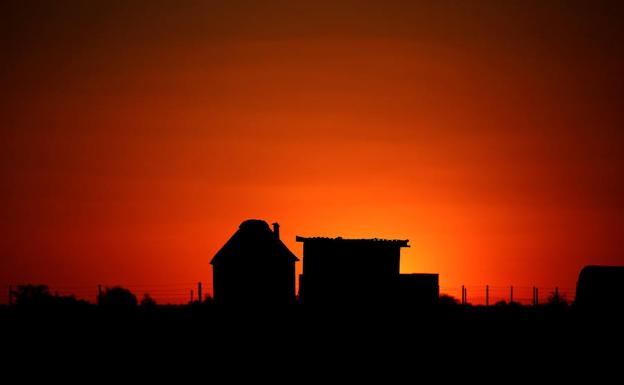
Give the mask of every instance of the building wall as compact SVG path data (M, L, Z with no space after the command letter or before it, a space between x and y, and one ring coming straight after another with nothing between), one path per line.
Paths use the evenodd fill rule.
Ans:
M438 274L401 274L398 278L398 287L396 299L401 305L428 306L432 306L437 304L439 299L439 278Z
M213 267L214 302L224 304L278 305L295 303L295 261L289 262L282 258L263 258L255 255L253 258L237 257L228 258L217 265Z
M396 285L396 280L399 274L400 258L400 249L399 245L382 242L368 242L345 240L321 239L305 241L303 251L303 273L300 279L300 297L303 303L371 303L387 301Z

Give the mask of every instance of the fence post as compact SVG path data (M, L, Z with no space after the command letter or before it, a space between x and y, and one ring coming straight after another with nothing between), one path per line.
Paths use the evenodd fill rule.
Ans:
M539 288L536 287L535 290L535 304L536 306L539 305Z
M510 304L513 303L513 285L511 285L510 288Z
M202 301L202 283L200 282L198 282L198 301L201 305Z
M486 306L489 306L489 285L486 285Z
M13 304L13 292L12 285L9 285L9 306L12 306Z

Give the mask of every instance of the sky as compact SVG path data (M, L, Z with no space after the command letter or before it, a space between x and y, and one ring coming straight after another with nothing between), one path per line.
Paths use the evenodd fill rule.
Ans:
M616 1L264 1L8 1L0 5L0 282L0 302L6 302L5 286L31 282L84 291L98 283L160 288L164 294L181 297L198 280L211 287L210 259L246 218L280 222L282 239L297 256L303 256L295 235L410 239L410 249L403 249L401 271L439 273L442 289L450 292L462 285L505 287L509 285L574 288L579 270L586 264L624 264L624 5Z

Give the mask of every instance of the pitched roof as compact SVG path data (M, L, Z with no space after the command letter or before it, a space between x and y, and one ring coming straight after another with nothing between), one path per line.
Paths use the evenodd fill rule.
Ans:
M247 255L259 254L264 255L275 255L287 258L291 261L297 261L299 260L274 233L265 221L256 219L250 219L241 223L238 230L232 236L213 257L210 263L213 265L225 258L239 257Z

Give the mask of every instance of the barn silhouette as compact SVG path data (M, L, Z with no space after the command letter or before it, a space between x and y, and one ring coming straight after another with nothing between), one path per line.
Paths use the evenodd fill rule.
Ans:
M369 305L404 304L430 306L437 303L439 295L439 274L400 274L400 249L408 246L408 240L368 239L353 239L297 236L295 241L303 243L303 273L299 278L299 301L304 304L319 305ZM212 259L214 294L215 302L223 304L263 304L286 305L295 303L295 263L299 260L280 239L279 224L273 223L273 232L266 221L255 219L243 221L238 229Z
M213 269L213 286L215 303L221 304L268 305L286 305L295 303L295 263L298 259L279 238L279 224L273 223L273 232L264 220L250 219L241 223L238 229L219 251L215 255L211 261Z

